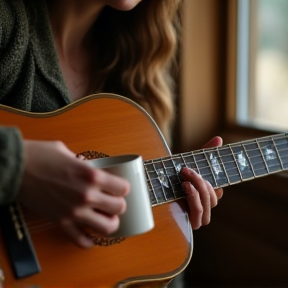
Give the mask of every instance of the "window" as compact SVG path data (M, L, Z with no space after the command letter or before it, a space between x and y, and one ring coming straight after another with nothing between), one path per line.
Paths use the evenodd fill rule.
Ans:
M237 122L242 125L273 131L288 131L288 0L238 0L238 7L237 38L237 78L236 91L237 97L236 106Z

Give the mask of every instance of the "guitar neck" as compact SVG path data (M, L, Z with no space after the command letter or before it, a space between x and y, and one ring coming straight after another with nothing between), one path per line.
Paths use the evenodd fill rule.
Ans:
M213 186L213 188L219 188L250 180L286 170L288 169L288 133L279 134L236 143L213 148L205 149L189 152L177 154L171 156L145 161L144 164L150 196L152 206L167 202L170 202L184 197L185 195L181 182L180 172L183 167L192 168Z

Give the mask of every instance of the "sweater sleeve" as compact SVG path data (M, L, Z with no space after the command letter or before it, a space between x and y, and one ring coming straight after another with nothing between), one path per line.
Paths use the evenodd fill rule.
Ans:
M23 144L21 134L19 130L15 128L0 126L0 204L6 204L10 203L16 199L18 193L22 178L24 162L23 164Z
M7 204L15 200L17 196L22 179L23 169L23 145L21 133L17 128L1 126L1 114L0 116L0 204ZM0 100L2 95L5 91L4 84L9 83L9 78L3 76L7 71L3 69L12 61L6 56L11 40L9 37L14 34L12 32L14 28L15 11L12 11L12 2L5 0L0 0Z

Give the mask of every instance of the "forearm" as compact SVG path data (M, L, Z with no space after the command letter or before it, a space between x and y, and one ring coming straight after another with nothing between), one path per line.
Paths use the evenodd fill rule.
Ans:
M15 128L11 128L0 126L0 204L6 204L11 202L16 199L22 179L23 169L23 150L21 134L19 130Z

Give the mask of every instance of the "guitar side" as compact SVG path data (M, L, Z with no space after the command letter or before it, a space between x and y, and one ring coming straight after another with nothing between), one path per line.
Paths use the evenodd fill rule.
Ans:
M97 243L94 248L88 250L80 249L68 241L56 227L52 226L48 229L41 229L34 231L28 228L42 271L36 275L15 281L8 258L2 239L0 239L0 265L5 275L4 287L24 287L36 285L43 287L126 287L136 285L152 287L148 282L153 281L156 287L171 279L183 270L188 264L192 255L192 233L186 212L186 204L184 200L179 200L173 202L153 207L155 226L153 230L145 234L124 239L111 245L107 241ZM168 156L170 152L157 126L148 114L135 103L123 97L109 94L99 94L87 97L54 112L39 114L21 112L17 110L0 106L1 125L16 126L20 128L24 138L39 140L62 140L74 153L93 152L106 154L110 156L124 154L141 154L144 160L161 157Z

